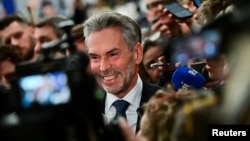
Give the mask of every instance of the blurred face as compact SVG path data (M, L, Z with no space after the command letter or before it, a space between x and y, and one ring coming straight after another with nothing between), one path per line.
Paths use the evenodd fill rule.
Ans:
M152 22L156 17L160 17L161 13L162 15L163 9L163 1L161 0L146 0L146 6L147 10L146 15L149 22Z
M116 27L111 27L95 32L91 33L86 42L87 47L90 58L92 72L95 76L97 81L106 91L115 95L120 98L125 96L135 85L137 81L137 72L138 70L137 65L141 62L142 58L142 47L140 43L137 43L132 51L130 51L128 46L126 42L123 38L122 33L120 29Z
M41 52L42 44L46 42L50 42L58 39L58 38L55 33L52 27L50 26L45 26L43 27L39 27L35 28L34 37L36 40L37 41L35 46L34 50L36 54L40 54Z
M158 67L152 68L149 66L153 63L158 62L158 59L161 55L162 57L163 51L160 46L155 46L150 48L149 48L147 52L144 53L143 62L143 66L144 66L146 71L150 77L151 81L156 84L159 80L161 75L162 70L161 67Z
M217 57L212 59L206 59L206 68L209 74L209 76L212 80L217 81L225 80L224 79L226 74L224 73L225 71L226 63L225 56L221 55Z
M146 0L146 6L147 8L146 15L148 22L152 24L151 26L151 30L155 32L155 31L159 31L162 35L166 35L167 37L171 37L179 34L179 27L177 23L176 24L176 19L165 7L164 9L163 0ZM175 1L173 0L168 0L168 2Z
M43 7L42 11L44 15L44 17L51 17L56 15L55 8L51 5L47 5Z
M0 32L0 37L5 44L10 44L14 46L16 50L17 54L19 54L25 61L29 60L33 57L34 53L34 48L35 42L32 36L33 32L32 33L32 28L26 25L19 23L15 21L15 22L12 23L7 27L1 31Z
M164 10L164 4L163 0L146 0L146 15L147 19L150 23L157 18L160 18L161 23L164 24L168 24L174 22L175 18L174 20L172 13L171 15L165 8ZM169 3L174 1L176 0L168 0L167 2Z
M13 79L15 71L15 64L11 62L11 61L7 59L8 60L6 60L2 62L0 62L0 69L1 67L0 72L0 80L3 84L7 86L8 85L9 85L11 80Z

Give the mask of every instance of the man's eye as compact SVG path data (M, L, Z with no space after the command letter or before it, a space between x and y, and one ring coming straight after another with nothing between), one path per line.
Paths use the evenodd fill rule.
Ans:
M10 39L8 39L2 42L6 43L4 44L10 44L11 43Z
M91 55L90 59L96 59L98 57L92 57Z
M97 60L99 58L96 56L90 56L90 60Z
M16 33L14 37L18 39L19 38L20 38L22 34L23 33L19 32L17 34Z
M114 56L118 55L118 53L111 53L110 56Z
M41 38L40 41L41 44L49 42L51 42L51 40L47 38Z

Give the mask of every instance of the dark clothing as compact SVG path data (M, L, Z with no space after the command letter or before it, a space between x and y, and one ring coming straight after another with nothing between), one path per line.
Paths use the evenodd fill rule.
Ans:
M140 103L140 106L137 111L138 115L137 125L136 128L136 132L138 132L140 128L140 121L143 114L143 110L142 107L144 103L148 102L151 97L155 94L157 90L161 89L163 88L156 85L151 84L144 82L143 81L142 95Z

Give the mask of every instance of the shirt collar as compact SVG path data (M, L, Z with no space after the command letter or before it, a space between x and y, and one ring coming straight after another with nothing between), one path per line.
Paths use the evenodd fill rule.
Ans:
M139 106L142 93L142 89L143 85L142 81L139 75L138 76L137 82L136 84L122 99L130 103L131 105L136 107L137 109ZM110 109L114 101L118 100L119 98L117 97L113 94L107 92L106 103L106 104L108 107Z

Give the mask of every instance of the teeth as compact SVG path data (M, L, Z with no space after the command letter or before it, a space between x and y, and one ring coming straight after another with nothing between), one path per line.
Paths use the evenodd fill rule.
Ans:
M105 80L110 80L116 77L114 76L116 75L109 75L111 76L106 76L102 78Z

